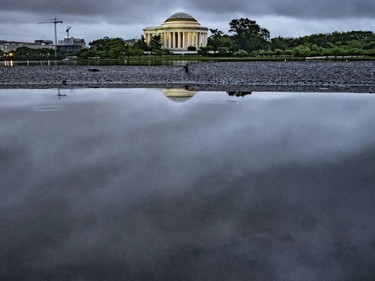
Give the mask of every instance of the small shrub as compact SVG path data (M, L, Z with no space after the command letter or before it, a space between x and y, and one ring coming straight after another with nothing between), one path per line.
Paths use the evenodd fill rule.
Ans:
M247 51L243 50L239 50L235 52L234 51L233 56L238 57L245 57L249 55Z

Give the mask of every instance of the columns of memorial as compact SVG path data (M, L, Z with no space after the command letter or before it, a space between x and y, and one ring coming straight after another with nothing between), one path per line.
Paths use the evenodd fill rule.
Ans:
M162 47L166 49L182 49L186 50L188 47L192 46L197 48L206 47L207 38L207 34L203 32L195 31L184 32L184 31L168 31L158 33L161 37L163 41ZM145 41L149 44L154 34L150 32L145 34Z

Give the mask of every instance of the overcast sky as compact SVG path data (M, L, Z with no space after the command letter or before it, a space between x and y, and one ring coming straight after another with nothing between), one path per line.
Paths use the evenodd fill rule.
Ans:
M147 26L156 26L161 24L171 15L176 12L187 12L197 19L202 25L211 28L217 28L228 33L230 20L243 17L252 19L271 32L271 37L283 36L294 37L316 33L324 33L336 31L366 30L375 31L375 0L283 0L233 0L229 1L219 0L193 0L187 1L177 0L173 1L157 0L108 0L104 1L74 0L55 1L39 0L26 1L22 0L0 0L0 40L19 41L33 41L37 39L53 40L54 36L53 24L36 24L39 22L54 18L62 20L63 24L58 24L58 38L61 39L66 36L65 30L67 26L71 26L70 36L85 39L87 43L105 36L114 37L120 37L125 39L138 38L143 34L143 28Z

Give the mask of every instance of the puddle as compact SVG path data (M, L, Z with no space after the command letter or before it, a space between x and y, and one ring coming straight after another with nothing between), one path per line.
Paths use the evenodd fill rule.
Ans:
M373 276L374 261L375 171L375 96L363 94L303 93L253 93L244 97L228 96L228 92L189 92L179 89L79 89L60 91L60 100L57 90L0 90L0 188L1 227L0 260L6 280L14 280L12 272L22 279L52 280L55 275L65 279L96 280L291 280L302 272L315 280L359 280L364 276ZM64 111L65 113L44 115L34 113Z

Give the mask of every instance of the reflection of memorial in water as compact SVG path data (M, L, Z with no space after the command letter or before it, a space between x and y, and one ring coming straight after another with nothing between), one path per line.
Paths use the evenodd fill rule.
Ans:
M161 89L161 90L167 98L173 101L178 102L185 102L191 99L196 93L195 91L190 91L184 88L164 88L166 89Z

